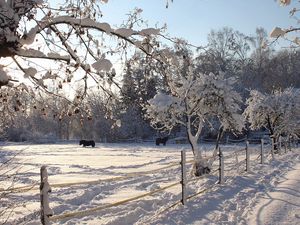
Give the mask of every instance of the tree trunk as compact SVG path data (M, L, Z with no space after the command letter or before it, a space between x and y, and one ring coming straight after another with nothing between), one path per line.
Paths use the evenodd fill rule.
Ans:
M274 154L275 153L279 152L278 151L277 138L274 134L274 130L269 116L267 118L267 127L270 133L270 137L271 137L274 144L272 147L273 147Z
M216 139L216 144L213 154L212 158L209 161L209 165L211 169L212 164L214 161L216 156L217 156L219 149L220 140L221 140L224 133L223 125L222 127L221 125L218 132L217 141Z
M274 135L272 135L272 139L274 144L273 146L273 150L275 154L279 153L278 150L279 152L278 145L278 138Z
M203 158L201 152L198 147L197 144L197 138L191 135L191 133L187 132L188 134L188 140L191 146L194 157L193 171L195 176L202 176L202 175L210 173L211 169L211 167L209 164L208 160Z

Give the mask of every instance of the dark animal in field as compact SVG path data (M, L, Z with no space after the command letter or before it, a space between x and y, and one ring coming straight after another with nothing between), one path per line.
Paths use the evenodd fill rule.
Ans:
M79 145L83 145L83 147L90 146L95 147L95 141L93 140L80 140Z
M156 145L158 146L162 143L165 147L167 140L168 142L168 137L164 137L162 138L156 138Z

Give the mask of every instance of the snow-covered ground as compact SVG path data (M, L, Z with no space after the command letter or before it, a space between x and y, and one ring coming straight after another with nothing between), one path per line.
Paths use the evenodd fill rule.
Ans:
M50 195L50 206L53 210L55 216L70 212L82 211L99 207L104 208L89 214L55 221L52 224L108 224L112 225L123 224L238 224L280 224L300 224L299 202L300 149L296 148L281 155L276 155L273 161L269 154L264 165L259 164L259 145L250 145L251 153L251 172L245 172L245 151L234 152L245 148L244 144L221 146L225 156L225 184L218 185L217 160L212 174L189 182L187 188L189 198L186 205L179 204L181 197L181 188L180 184L145 197L116 206L109 207L111 203L118 202L154 191L180 181L181 175L180 164L180 150L187 149L187 162L193 158L188 145L178 145L156 146L152 143L142 144L99 144L94 148L80 148L77 143L42 145L19 145L12 143L6 143L0 147L0 164L9 159L13 159L0 168L0 225L9 216L9 220L4 224L40 224L39 217L40 198L38 184L40 177L39 171L42 165L47 165L50 185L53 189ZM1 190L35 184L31 189L7 194ZM210 156L213 145L206 144L202 146L207 156ZM187 163L188 179L194 179L191 174L191 163ZM1 211L11 204L14 212L7 211L1 216ZM99 181L93 183L74 185L76 182ZM271 147L267 146L265 152ZM175 164L172 168L167 166ZM16 176L6 176L16 174Z
M259 200L258 203L249 214L248 221L249 219L249 224L280 225L286 224L290 225L295 224L300 224L300 162L293 167L293 170L289 171L283 178L278 181L278 185L265 193Z

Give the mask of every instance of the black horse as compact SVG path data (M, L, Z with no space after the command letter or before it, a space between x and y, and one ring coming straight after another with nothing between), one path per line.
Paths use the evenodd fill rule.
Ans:
M156 138L156 145L158 146L162 143L165 147L167 140L168 142L168 136L166 137L160 138Z
M93 140L80 140L79 145L83 145L83 147L90 146L95 147L95 141Z

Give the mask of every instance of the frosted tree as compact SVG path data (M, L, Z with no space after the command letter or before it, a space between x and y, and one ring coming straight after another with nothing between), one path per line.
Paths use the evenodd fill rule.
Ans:
M300 119L300 89L288 88L282 91L275 91L271 94L263 94L258 91L254 90L251 91L250 96L247 100L247 107L244 112L245 117L246 117L250 124L250 128L254 130L259 129L263 127L269 130L270 135L275 144L278 140L278 137L281 135L289 136L290 135L299 135Z
M29 82L35 87L51 94L53 85L61 89L68 84L73 87L74 82L85 90L84 95L89 86L89 80L95 82L102 91L110 90L111 86L115 83L114 79L116 72L112 62L118 57L125 58L126 53L130 52L130 45L133 50L138 49L149 56L157 48L157 44L154 40L156 35L160 34L160 29L148 28L141 29L140 9L135 9L130 15L128 21L119 27L114 28L108 23L102 21L101 4L109 4L109 0L67 0L58 5L50 5L50 1L36 0L0 0L0 82L0 86L15 86L23 82L28 86Z
M270 36L276 40L279 38L284 38L291 41L296 47L299 47L300 43L300 39L298 35L297 37L297 32L299 32L300 31L300 27L289 26L291 27L287 28L276 27L271 31ZM300 20L297 14L298 14L300 10L299 5L299 1L285 0L279 0L280 4L284 6L288 6L292 4L293 6L290 11L290 16L295 19L297 24L299 24Z
M19 85L19 86L12 89L2 87L0 90L0 136L7 138L9 135L13 137L15 141L19 141L21 139L19 135L26 131L26 129L22 127L27 125L28 121L26 121L28 117L28 109L32 102L33 97L33 93Z
M194 169L195 167L195 175L198 176L206 172L206 167L211 168L212 163L217 153L216 148L211 159L205 159L198 145L198 141L202 130L205 124L209 122L211 118L217 118L221 125L221 129L226 130L236 130L241 131L243 127L243 121L242 117L239 113L240 109L238 104L241 102L241 97L233 88L235 81L233 78L225 79L222 74L204 74L196 70L194 65L188 64L183 74L182 68L174 66L167 74L168 79L169 92L160 92L151 99L147 107L147 115L151 120L152 126L159 130L166 131L172 130L176 125L180 125L186 128L187 135L195 160Z

